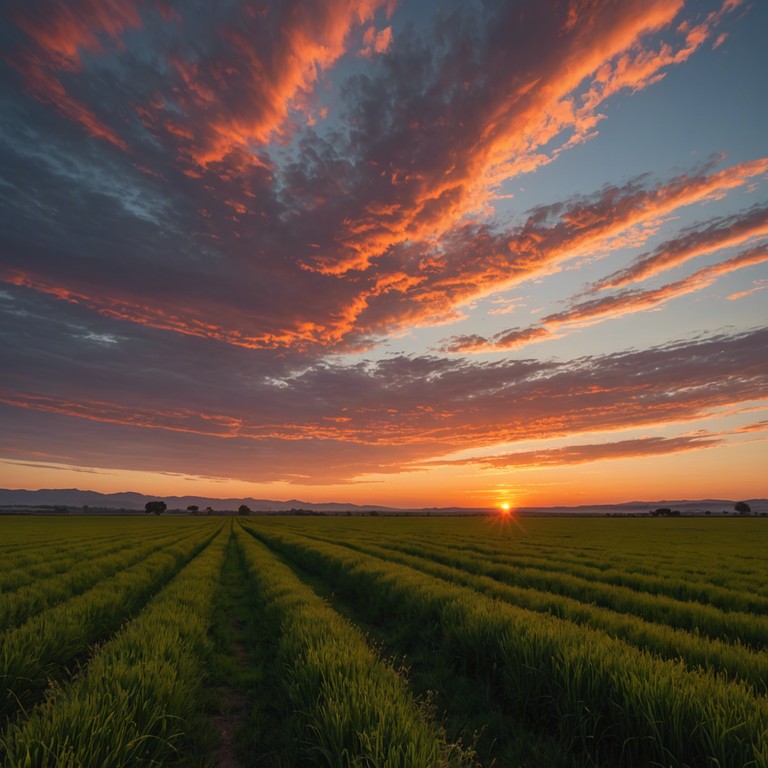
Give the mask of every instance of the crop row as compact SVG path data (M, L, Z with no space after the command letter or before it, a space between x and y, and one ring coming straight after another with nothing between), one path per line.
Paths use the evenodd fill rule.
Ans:
M660 624L684 631L703 634L711 638L751 646L758 651L768 644L768 612L752 613L746 611L726 610L710 605L640 591L623 586L588 579L558 570L556 561L548 566L526 567L516 562L510 565L484 559L469 552L444 547L441 540L439 544L386 541L382 544L393 551L426 557L436 562L476 574L487 576L505 584L559 595L621 613L639 617L646 621ZM320 536L323 541L334 539Z
M517 567L548 570L554 567L573 576L602 583L629 588L635 591L670 597L683 601L693 601L710 604L725 610L738 610L764 612L768 611L768 599L754 595L752 591L718 585L696 577L694 573L685 570L680 560L671 562L666 571L654 557L653 563L646 560L644 565L629 566L613 558L607 562L594 561L584 562L557 552L543 552L537 556L516 554L512 559L506 552L491 547L466 543L443 546L476 558Z
M647 557L644 565L629 565L614 557L607 561L584 560L566 556L562 551L542 552L537 555L517 554L512 558L503 550L485 545L464 542L443 546L494 562L506 562L515 567L524 567L548 569L554 566L574 576L656 595L665 595L681 600L707 603L727 610L768 611L768 599L754 595L751 591L719 585L706 580L706 574L699 572L698 578L693 571L686 571L680 557L671 561L666 570L655 556L651 563ZM710 575L717 576L719 569ZM753 580L749 586L755 587Z
M170 545L139 562L101 581L89 590L35 616L23 624L0 635L0 719L7 718L19 709L25 709L39 698L51 680L62 677L66 665L79 661L87 652L90 645L107 637L116 630L124 620L137 610L175 575L179 569L206 546L212 535L210 528L205 528L196 535Z
M205 672L204 660L209 651L209 632L218 573L223 559L226 536L221 532L207 547L152 599L140 615L97 651L81 676L34 709L29 718L10 725L0 744L5 768L55 768L153 766L166 764L188 745L195 729Z
M439 540L440 551L460 554L465 562L472 560L532 572L538 570L548 572L554 571L590 581L627 588L634 592L670 597L680 601L688 601L709 604L728 612L738 610L747 612L768 613L768 598L755 594L755 578L747 582L748 590L731 574L730 579L736 583L732 586L712 583L702 574L697 575L685 569L685 564L680 555L671 562L667 571L662 567L661 560L656 554L651 561L647 555L641 563L631 564L615 552L607 560L601 560L592 553L579 557L570 549L529 546L517 551L511 551L508 544L492 544L486 539L478 541L466 537L462 539L440 535ZM392 534L382 536L358 531L343 536L344 540L357 540L362 538L382 544L387 543L398 546L403 538ZM408 536L408 543L412 550L435 547L434 536ZM717 564L711 575L722 580L722 564ZM701 568L701 557L693 561Z
M91 540L112 538L120 535L125 539L145 536L147 520L142 517L68 517L56 518L44 516L37 517L15 516L0 516L3 532L3 540L0 546L0 554L11 557L24 556L52 547L74 546ZM194 527L192 518L177 518L173 520L169 519L156 521L155 529L177 529L182 526L187 527Z
M120 534L83 541L49 544L31 552L25 547L13 553L3 555L3 571L0 575L0 593L8 592L31 583L38 579L67 570L73 561L89 557L93 553L99 553L107 551L114 551L126 543L126 538ZM142 541L138 537L135 541Z
M768 618L764 615L743 611L729 611L709 605L641 592L628 587L602 583L558 571L555 563L549 569L520 567L485 561L480 558L432 546L417 548L404 544L391 547L412 554L420 553L433 560L473 573L487 576L502 583L565 596L617 612L640 617L648 621L687 631L693 631L715 638L747 644L759 649L768 643Z
M333 610L305 584L263 544L238 530L238 536L250 577L264 604L264 620L279 630L275 662L285 671L281 687L287 699L287 743L293 744L295 764L349 768L360 766L443 768L468 764L471 758L459 748L446 742L444 735L415 702L401 676L373 652L361 632Z
M372 620L387 621L394 617L427 633L432 628L433 641L448 661L465 673L498 680L498 695L509 710L559 732L565 742L614 764L645 766L654 762L668 766L712 765L735 768L768 763L768 701L740 683L726 681L711 673L688 670L683 664L662 659L594 629L494 600L466 587L451 584L400 564L395 565L350 549L313 540L270 526L249 524L249 530L274 549L321 577Z
M721 521L690 521L531 520L500 526L483 520L407 520L408 528L382 524L390 521L374 521L374 526L334 525L334 520L320 521L320 530L346 540L367 537L377 541L402 539L400 529L414 545L434 543L437 538L443 547L477 552L483 558L510 564L530 558L565 571L575 568L587 568L581 575L609 571L622 583L642 590L645 585L631 581L633 574L650 577L650 591L664 591L667 584L670 596L707 602L707 589L712 586L724 588L727 593L709 592L726 610L733 606L728 592L768 597L768 569L764 558L750 547L754 537L763 535L762 520ZM713 541L719 542L716 550L711 549ZM710 552L712 556L703 558L702 552ZM765 603L755 608L765 610Z
M452 584L460 584L492 597L536 612L554 615L578 624L598 628L637 647L649 650L664 658L681 659L689 666L707 668L723 673L732 679L748 682L759 693L768 693L768 657L764 652L753 650L740 643L728 643L697 634L650 622L638 617L623 614L571 598L544 591L502 583L493 578L451 565L444 564L427 552L409 554L410 547L395 548L349 541L343 546L392 562L398 562Z
M97 550L91 557L73 555L68 562L69 567L62 567L45 577L41 577L10 592L0 593L0 631L6 631L45 609L79 594L106 578L139 562L152 553L165 547L173 538L165 537L161 539L153 539L113 545L106 549ZM191 538L189 534L183 538ZM180 541L177 535L175 541Z

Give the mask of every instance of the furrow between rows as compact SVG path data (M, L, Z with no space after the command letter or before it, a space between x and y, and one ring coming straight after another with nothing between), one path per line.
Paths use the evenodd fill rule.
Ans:
M691 671L680 663L667 661L592 629L495 600L458 585L450 584L400 564L394 565L362 553L249 522L249 530L275 550L333 585L333 589L380 620L397 615L397 621L419 625L462 673L496 680L500 697L512 711L558 733L577 752L585 752L610 765L641 766L657 763L674 768L695 765L716 765L725 768L765 765L768 748L768 701L742 684L726 681L710 673Z
M105 580L85 592L34 617L20 626L0 635L0 721L9 718L19 710L24 711L38 701L50 682L67 676L65 667L77 664L93 644L105 640L130 616L137 611L210 541L214 533L208 528L191 538L175 543Z
M190 747L199 721L199 704L204 678L204 660L209 651L209 632L217 578L224 556L226 534L220 532L212 539L209 535L188 559L186 566L112 640L100 648L79 678L53 695L45 704L36 708L29 718L10 725L0 744L5 768L80 768L85 765L106 768L156 766L176 761Z

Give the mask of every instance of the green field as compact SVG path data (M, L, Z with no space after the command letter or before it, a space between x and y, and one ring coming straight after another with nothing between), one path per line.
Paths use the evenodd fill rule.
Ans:
M512 766L641 766L735 768L768 767L768 525L763 519L547 519L295 517L151 517L0 518L0 764L7 768L154 765L389 767Z

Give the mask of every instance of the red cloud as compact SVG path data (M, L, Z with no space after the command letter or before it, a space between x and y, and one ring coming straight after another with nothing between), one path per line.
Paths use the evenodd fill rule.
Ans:
M739 269L768 261L768 243L743 252L732 258L720 263L700 270L686 278L657 289L626 291L610 296L578 304L562 312L546 316L542 321L545 325L552 326L589 321L610 316L619 316L657 306L672 299L701 289L712 284L719 277Z
M374 26L370 26L365 32L363 38L364 47L359 55L369 58L376 54L384 53L388 50L392 42L392 31L391 27L386 27L378 32Z
M731 294L726 298L730 300L737 300L748 296L765 289L768 288L768 279L755 280L753 287L749 289Z
M106 317L122 320L180 334L218 341L235 346L253 349L267 349L289 346L301 346L318 341L323 331L322 327L308 321L294 320L291 328L278 331L264 330L256 334L250 334L238 327L227 327L211 322L189 310L184 313L160 306L141 304L112 295L95 295L57 285L40 278L14 270L0 270L0 281L34 290L74 304L79 304L93 310Z
M332 275L365 269L389 250L405 242L444 237L462 217L485 209L498 183L536 168L591 130L599 118L595 111L605 98L624 88L638 89L652 83L662 68L686 59L713 31L729 4L696 27L697 31L679 30L685 38L677 51L667 44L661 56L643 50L641 41L647 34L669 26L684 4L659 0L655 2L626 2L608 8L602 3L584 3L566 24L556 25L557 12L543 2L528 10L526 28L537 42L537 50L532 52L520 38L519 19L513 10L497 19L500 37L487 42L494 63L482 73L471 71L471 64L450 62L463 78L463 86L449 84L455 98L446 104L443 95L428 93L408 126L394 124L389 137L374 137L390 154L365 158L381 172L375 203L361 208L340 227L333 246L309 257L307 266ZM580 106L574 91L590 77L594 86ZM547 155L542 149L553 141L560 148ZM526 77L510 80L510 72L526 71ZM629 61L615 58L632 51ZM575 135L569 142L562 139L569 131ZM473 79L485 85L470 88ZM381 217L382 205L389 213ZM524 67L519 58L527 56Z
M454 337L441 346L441 351L453 353L486 352L496 350L519 348L529 343L547 338L560 326L574 324L587 324L610 317L617 317L655 307L673 299L702 289L712 284L721 276L740 269L768 261L768 245L760 244L722 262L699 270L686 278L654 289L626 290L614 294L577 303L565 310L545 316L538 325L527 328L517 328L499 333L488 339L482 336ZM765 226L766 209L757 209L740 218L734 216L727 227L711 226L702 230L690 232L659 247L654 253L654 263L670 264L677 259L692 258L692 252L698 254L712 252L752 238ZM603 287L602 281L597 287Z
M318 275L287 264L282 267L290 277L291 292L306 297L299 305L278 292L264 293L258 314L249 305L230 300L224 308L209 299L191 302L171 296L154 303L146 295L133 297L125 285L115 289L83 283L71 277L46 278L21 269L6 268L0 275L2 280L88 307L103 315L169 331L254 349L266 348L358 345L376 334L416 325L432 325L457 319L459 305L475 297L519 283L582 253L587 248L597 249L631 227L747 183L768 168L768 159L743 163L716 173L682 176L647 190L634 181L620 188L607 188L592 198L569 201L533 211L522 226L505 233L495 233L481 227L465 226L447 233L437 253L433 244L414 244L410 249L393 252L359 277ZM654 257L661 261L671 254L711 251L754 236L764 226L765 210L758 209L719 225L688 234L658 250ZM539 328L510 330L489 343L479 337L449 342L446 351L480 351L492 346L514 348L546 336L548 331ZM250 208L237 199L226 199L221 210L247 215ZM240 295L239 285L221 285L232 297ZM266 278L276 266L266 263ZM609 297L601 306L608 307L614 300ZM692 291L696 286L691 281L685 285Z

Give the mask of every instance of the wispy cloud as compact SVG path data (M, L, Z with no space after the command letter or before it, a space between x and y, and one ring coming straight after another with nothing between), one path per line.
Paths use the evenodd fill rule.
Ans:
M600 461L654 456L684 452L709 448L722 444L722 438L695 435L669 438L657 437L648 437L603 443L581 444L558 448L516 452L466 459L448 460L434 464L460 465L468 464L491 468L535 468L557 466L566 466Z
M48 450L72 455L88 466L114 466L119 461L136 468L148 462L157 470L209 475L229 472L242 479L289 480L300 466L306 482L347 481L371 471L395 473L454 450L507 442L558 437L633 427L692 423L721 409L764 399L768 379L763 361L768 345L768 333L762 330L740 335L724 335L639 351L580 359L565 363L528 361L487 363L431 357L399 357L351 366L320 364L285 371L277 382L268 368L254 381L247 349L236 351L196 384L192 361L187 376L156 370L151 362L137 359L128 369L112 349L99 347L93 360L98 376L92 391L113 391L111 401L87 396L77 375L78 365L70 359L59 359L45 380L17 380L15 391L2 392L3 418L7 426L0 448L10 458L37 445L41 429L48 430ZM116 444L100 465L97 459L105 435L114 435ZM163 378L169 377L186 406L174 406Z
M752 288L734 293L727 296L727 300L737 300L751 295L764 289L768 288L768 279L755 280Z
M758 206L745 214L732 215L726 219L716 219L703 228L690 231L673 241L663 244L651 253L639 256L631 266L599 281L594 287L598 289L613 288L644 280L700 256L725 248L740 245L750 240L768 236L768 208Z
M720 277L744 268L761 264L768 260L768 243L761 243L719 263L698 270L687 277L657 288L625 290L574 303L565 310L544 316L539 324L526 328L514 328L500 332L488 338L478 335L452 337L442 344L441 351L451 353L484 352L522 347L530 343L547 339L564 326L577 327L658 307L673 299L702 290L711 285ZM669 266L673 254L680 255L691 241L695 241L697 254L715 252L729 246L752 239L762 232L766 211L760 208L758 217L755 210L741 218L735 217L729 236L723 237L721 226L709 227L703 231L694 231L660 246L656 251L656 258ZM756 219L761 222L759 232L751 224ZM738 227L742 231L738 237L733 236L732 230ZM745 221L751 222L746 226L740 226Z

